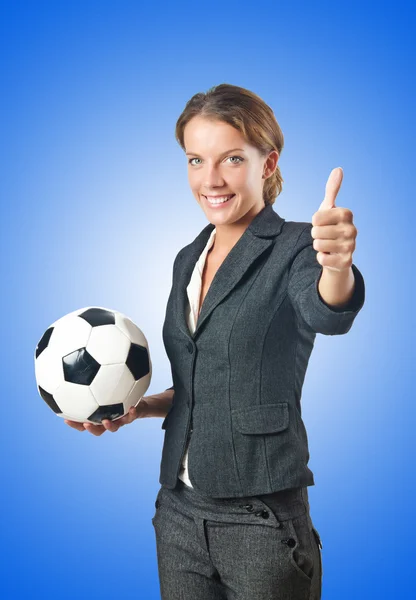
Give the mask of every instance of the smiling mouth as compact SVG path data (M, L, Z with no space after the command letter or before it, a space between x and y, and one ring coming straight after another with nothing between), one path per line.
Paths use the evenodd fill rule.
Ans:
M229 201L235 197L235 194L228 194L230 195L219 196L216 198L211 199L204 195L202 195L206 201L207 201L210 206L219 206L227 204ZM227 198L226 200L224 199Z

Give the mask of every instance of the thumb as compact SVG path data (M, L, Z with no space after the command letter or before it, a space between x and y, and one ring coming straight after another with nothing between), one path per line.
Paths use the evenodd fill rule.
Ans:
M327 181L325 191L325 196L318 210L326 210L335 207L336 197L340 189L343 178L343 171L341 167L337 167L332 170L330 175Z

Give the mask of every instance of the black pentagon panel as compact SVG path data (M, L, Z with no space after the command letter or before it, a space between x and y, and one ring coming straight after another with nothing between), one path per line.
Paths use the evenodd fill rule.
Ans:
M54 399L52 394L49 393L39 386L38 385L38 389L41 396L50 408L57 414L62 414L61 410Z
M150 369L148 352L147 348L137 344L132 343L130 347L129 353L126 360L126 364L133 376L136 381L149 373Z
M98 308L91 308L78 315L78 317L82 318L88 322L92 327L104 325L115 324L115 316L113 312L104 309Z
M102 420L105 419L113 420L117 418L122 416L124 413L123 403L119 403L117 404L100 406L92 415L88 417L88 420L96 423L101 425Z
M40 340L37 345L35 355L37 359L39 355L40 355L43 350L48 346L50 338L54 329L54 327L50 327L45 332Z
M82 385L90 385L94 379L100 368L100 364L91 356L85 348L81 348L63 357L63 368L65 381Z

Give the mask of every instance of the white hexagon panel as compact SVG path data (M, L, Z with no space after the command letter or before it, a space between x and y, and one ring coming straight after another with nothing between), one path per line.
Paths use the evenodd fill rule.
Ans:
M103 419L115 420L125 415L131 406L136 406L149 387L152 373L152 366L147 339L139 327L123 314L117 311L101 307L87 307L69 313L49 326L39 341L35 351L35 375L39 393L48 406L60 417L74 421L100 424Z

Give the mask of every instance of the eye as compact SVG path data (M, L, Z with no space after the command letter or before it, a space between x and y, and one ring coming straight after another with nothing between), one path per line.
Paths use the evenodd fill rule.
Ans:
M229 156L231 157L227 157L231 159L237 158L239 162L234 162L231 164L241 164L244 160L245 159L239 156ZM195 164L191 162L195 160L200 160L200 158L192 158L188 160L188 163L192 165L193 164Z
M227 158L236 158L241 162L235 163L232 164L239 164L245 160L242 157L238 156L232 156Z

